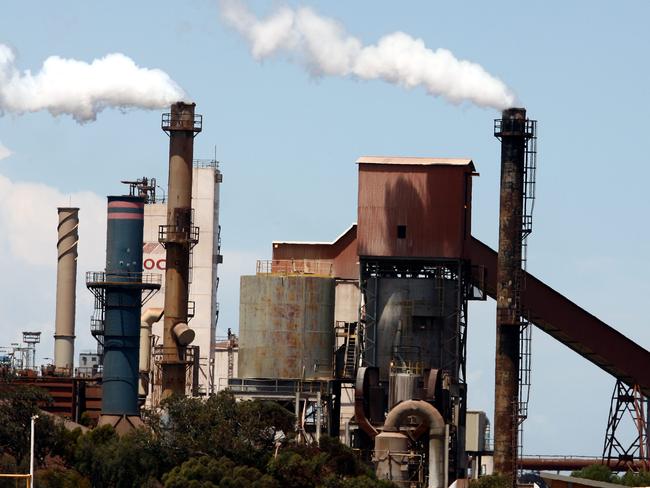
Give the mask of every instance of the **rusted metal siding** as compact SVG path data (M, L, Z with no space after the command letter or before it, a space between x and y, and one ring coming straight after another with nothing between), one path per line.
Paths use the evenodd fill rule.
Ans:
M344 279L358 279L359 270L356 241L357 225L353 225L335 241L331 243L287 242L273 242L272 256L274 261L299 260L313 260L332 264L332 277Z
M458 258L462 255L465 238L471 231L471 225L469 208L471 200L471 177L474 165L470 162L465 165L377 164L359 163L358 236L358 256ZM404 238L398 238L398 226L406 226Z
M356 240L357 232L357 226L355 225L335 243L334 270L334 276L338 278L359 280L359 261L357 251L357 244Z
M240 334L238 364L238 375L242 378L317 379L330 379L333 373L334 329L334 293L335 280L331 278L296 276L257 275L241 277L240 304Z
M298 260L302 259L326 261L332 261L332 244L322 243L274 243L272 255L273 260L289 260L294 259Z
M51 397L53 402L39 406L46 411L77 422L81 419L81 415L85 413L89 418L96 420L99 416L101 408L102 392L101 384L94 380L88 380L79 378L55 376L33 376L31 377L17 377L0 386L0 390L4 388L10 388L20 385L27 385L44 389Z

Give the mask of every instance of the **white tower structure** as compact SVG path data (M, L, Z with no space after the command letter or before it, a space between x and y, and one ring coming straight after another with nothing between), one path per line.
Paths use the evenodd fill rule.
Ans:
M219 190L222 176L216 160L196 160L194 163L192 197L193 223L199 228L199 241L192 251L190 273L189 313L191 318L188 325L195 331L195 338L190 345L192 354L199 354L192 361L188 361L188 394L205 395L215 392L214 377L214 347L218 314L217 291L218 282L217 271L222 258L220 253ZM144 272L159 272L163 279L161 290L147 302L143 309L150 308L164 308L164 294L165 249L158 241L159 226L167 223L166 203L158 191L156 201L145 204L143 262ZM155 405L160 401L160 369L156 346L162 346L163 320L153 323L151 334L151 369L147 403Z

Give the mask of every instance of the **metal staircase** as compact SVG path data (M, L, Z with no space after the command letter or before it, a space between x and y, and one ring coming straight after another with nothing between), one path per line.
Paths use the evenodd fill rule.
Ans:
M532 326L526 317L531 316L524 308L522 302L522 293L526 286L527 251L528 237L532 233L533 215L535 196L536 168L537 160L537 122L533 120L526 120L525 132L526 133L524 171L522 224L521 249L521 269L517 281L516 298L520 321L519 389L517 411L518 444L517 448L519 460L523 457L523 423L527 417L531 383L531 366Z
M344 349L345 348L344 356L343 378L348 379L354 379L356 376L357 365L358 361L357 344L357 323L355 322L349 323L347 322L343 324Z

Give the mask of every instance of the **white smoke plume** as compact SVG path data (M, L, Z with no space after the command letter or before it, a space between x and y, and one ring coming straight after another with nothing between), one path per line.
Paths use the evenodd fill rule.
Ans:
M149 109L160 109L185 98L185 93L164 71L139 67L133 60L122 54L114 53L88 63L83 61L52 56L45 60L39 72L35 74L28 70L21 73L15 65L15 53L6 45L0 43L0 112L20 114L48 110L52 115L69 114L78 122L85 122L95 120L99 112L109 107L124 109L134 108Z
M313 75L323 75L349 77L365 80L378 79L407 88L423 87L429 95L442 97L455 104L467 101L483 107L491 107L499 110L513 106L517 100L514 93L500 80L490 74L478 64L465 60L459 60L449 50L441 48L434 50L427 47L422 41L400 31L384 36L375 45L365 45L357 38L347 33L340 23L333 19L320 16L310 8L304 7L299 8L281 7L262 20L257 18L241 0L221 0L222 17L249 41L253 58L260 60L279 54L285 54L290 59L303 63Z

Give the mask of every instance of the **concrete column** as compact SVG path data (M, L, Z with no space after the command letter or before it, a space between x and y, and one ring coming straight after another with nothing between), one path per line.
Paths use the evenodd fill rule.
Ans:
M59 224L57 228L58 232L57 251L58 255L56 297L55 340L54 363L57 371L72 375L74 363L76 285L78 234L78 214L79 208L63 207L58 209Z

